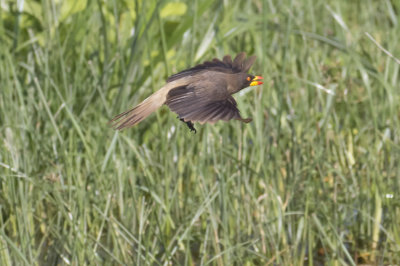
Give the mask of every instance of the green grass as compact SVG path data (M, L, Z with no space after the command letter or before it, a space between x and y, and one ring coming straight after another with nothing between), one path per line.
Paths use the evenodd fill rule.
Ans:
M21 0L4 2L0 8L0 265L81 265L85 264L198 265L350 265L362 264L400 265L400 131L400 44L400 3L394 0L332 1L315 0L191 1L80 1L74 6L73 1ZM243 116L255 119L250 125L232 121L197 127L198 133L193 135L165 106L133 129L117 132L108 127L107 121L119 112L131 107L162 86L167 76L196 63L242 51L258 56L252 72L264 76L265 84L235 96Z

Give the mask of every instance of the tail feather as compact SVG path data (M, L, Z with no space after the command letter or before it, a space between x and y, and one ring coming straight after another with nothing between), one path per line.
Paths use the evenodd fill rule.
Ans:
M187 85L189 79L182 79L184 78L178 80L169 82L167 84L151 95L135 107L116 116L111 120L109 122L110 126L117 130L121 130L125 128L131 127L137 124L143 120L160 107L165 103L168 92L172 89L178 87Z
M131 127L137 124L147 117L156 110L164 104L165 100L165 95L163 98L163 93L159 93L163 90L159 90L147 98L145 100L135 107L116 116L111 120L109 122L114 129L121 130L125 128Z

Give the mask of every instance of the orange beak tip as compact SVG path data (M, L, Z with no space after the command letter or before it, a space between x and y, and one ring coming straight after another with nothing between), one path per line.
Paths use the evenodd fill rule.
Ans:
M263 84L263 83L262 81L258 81L264 78L261 76L254 76L254 77L251 83L250 82L250 86L255 86Z
M252 81L250 84L250 86L255 86L263 84L263 82L259 81Z

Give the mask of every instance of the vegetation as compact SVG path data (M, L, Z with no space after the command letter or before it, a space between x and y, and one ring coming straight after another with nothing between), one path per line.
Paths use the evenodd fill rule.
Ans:
M0 265L81 265L85 264L218 265L313 265L400 264L400 126L400 44L400 2L395 0L363 1L284 0L220 1L207 0L165 1L122 0L98 1L7 0L1 2L0 41ZM110 129L106 122L118 113L131 107L162 86L167 76L194 64L227 54L236 55L240 50L259 57L251 72L264 75L265 85L246 90L235 97L243 116L255 119L249 125L234 121L212 125L197 125L197 134L192 134L166 106L134 128L120 132Z

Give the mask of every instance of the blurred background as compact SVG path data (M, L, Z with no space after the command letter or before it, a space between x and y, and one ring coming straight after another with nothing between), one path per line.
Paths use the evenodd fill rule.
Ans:
M400 265L400 148L399 144L400 94L399 82L400 54L400 2L393 0L324 1L320 0L261 0L239 1L193 0L189 1L99 0L60 1L56 0L0 0L0 265L75 265L92 264L121 265L125 264L178 265ZM107 122L116 114L132 107L164 85L168 76L195 64L228 54L234 56L242 50L258 58L250 73L264 76L264 85L244 90L235 96L243 116L254 118L250 125L234 121L196 126L197 134L191 133L166 106L135 127L121 132L109 128Z

